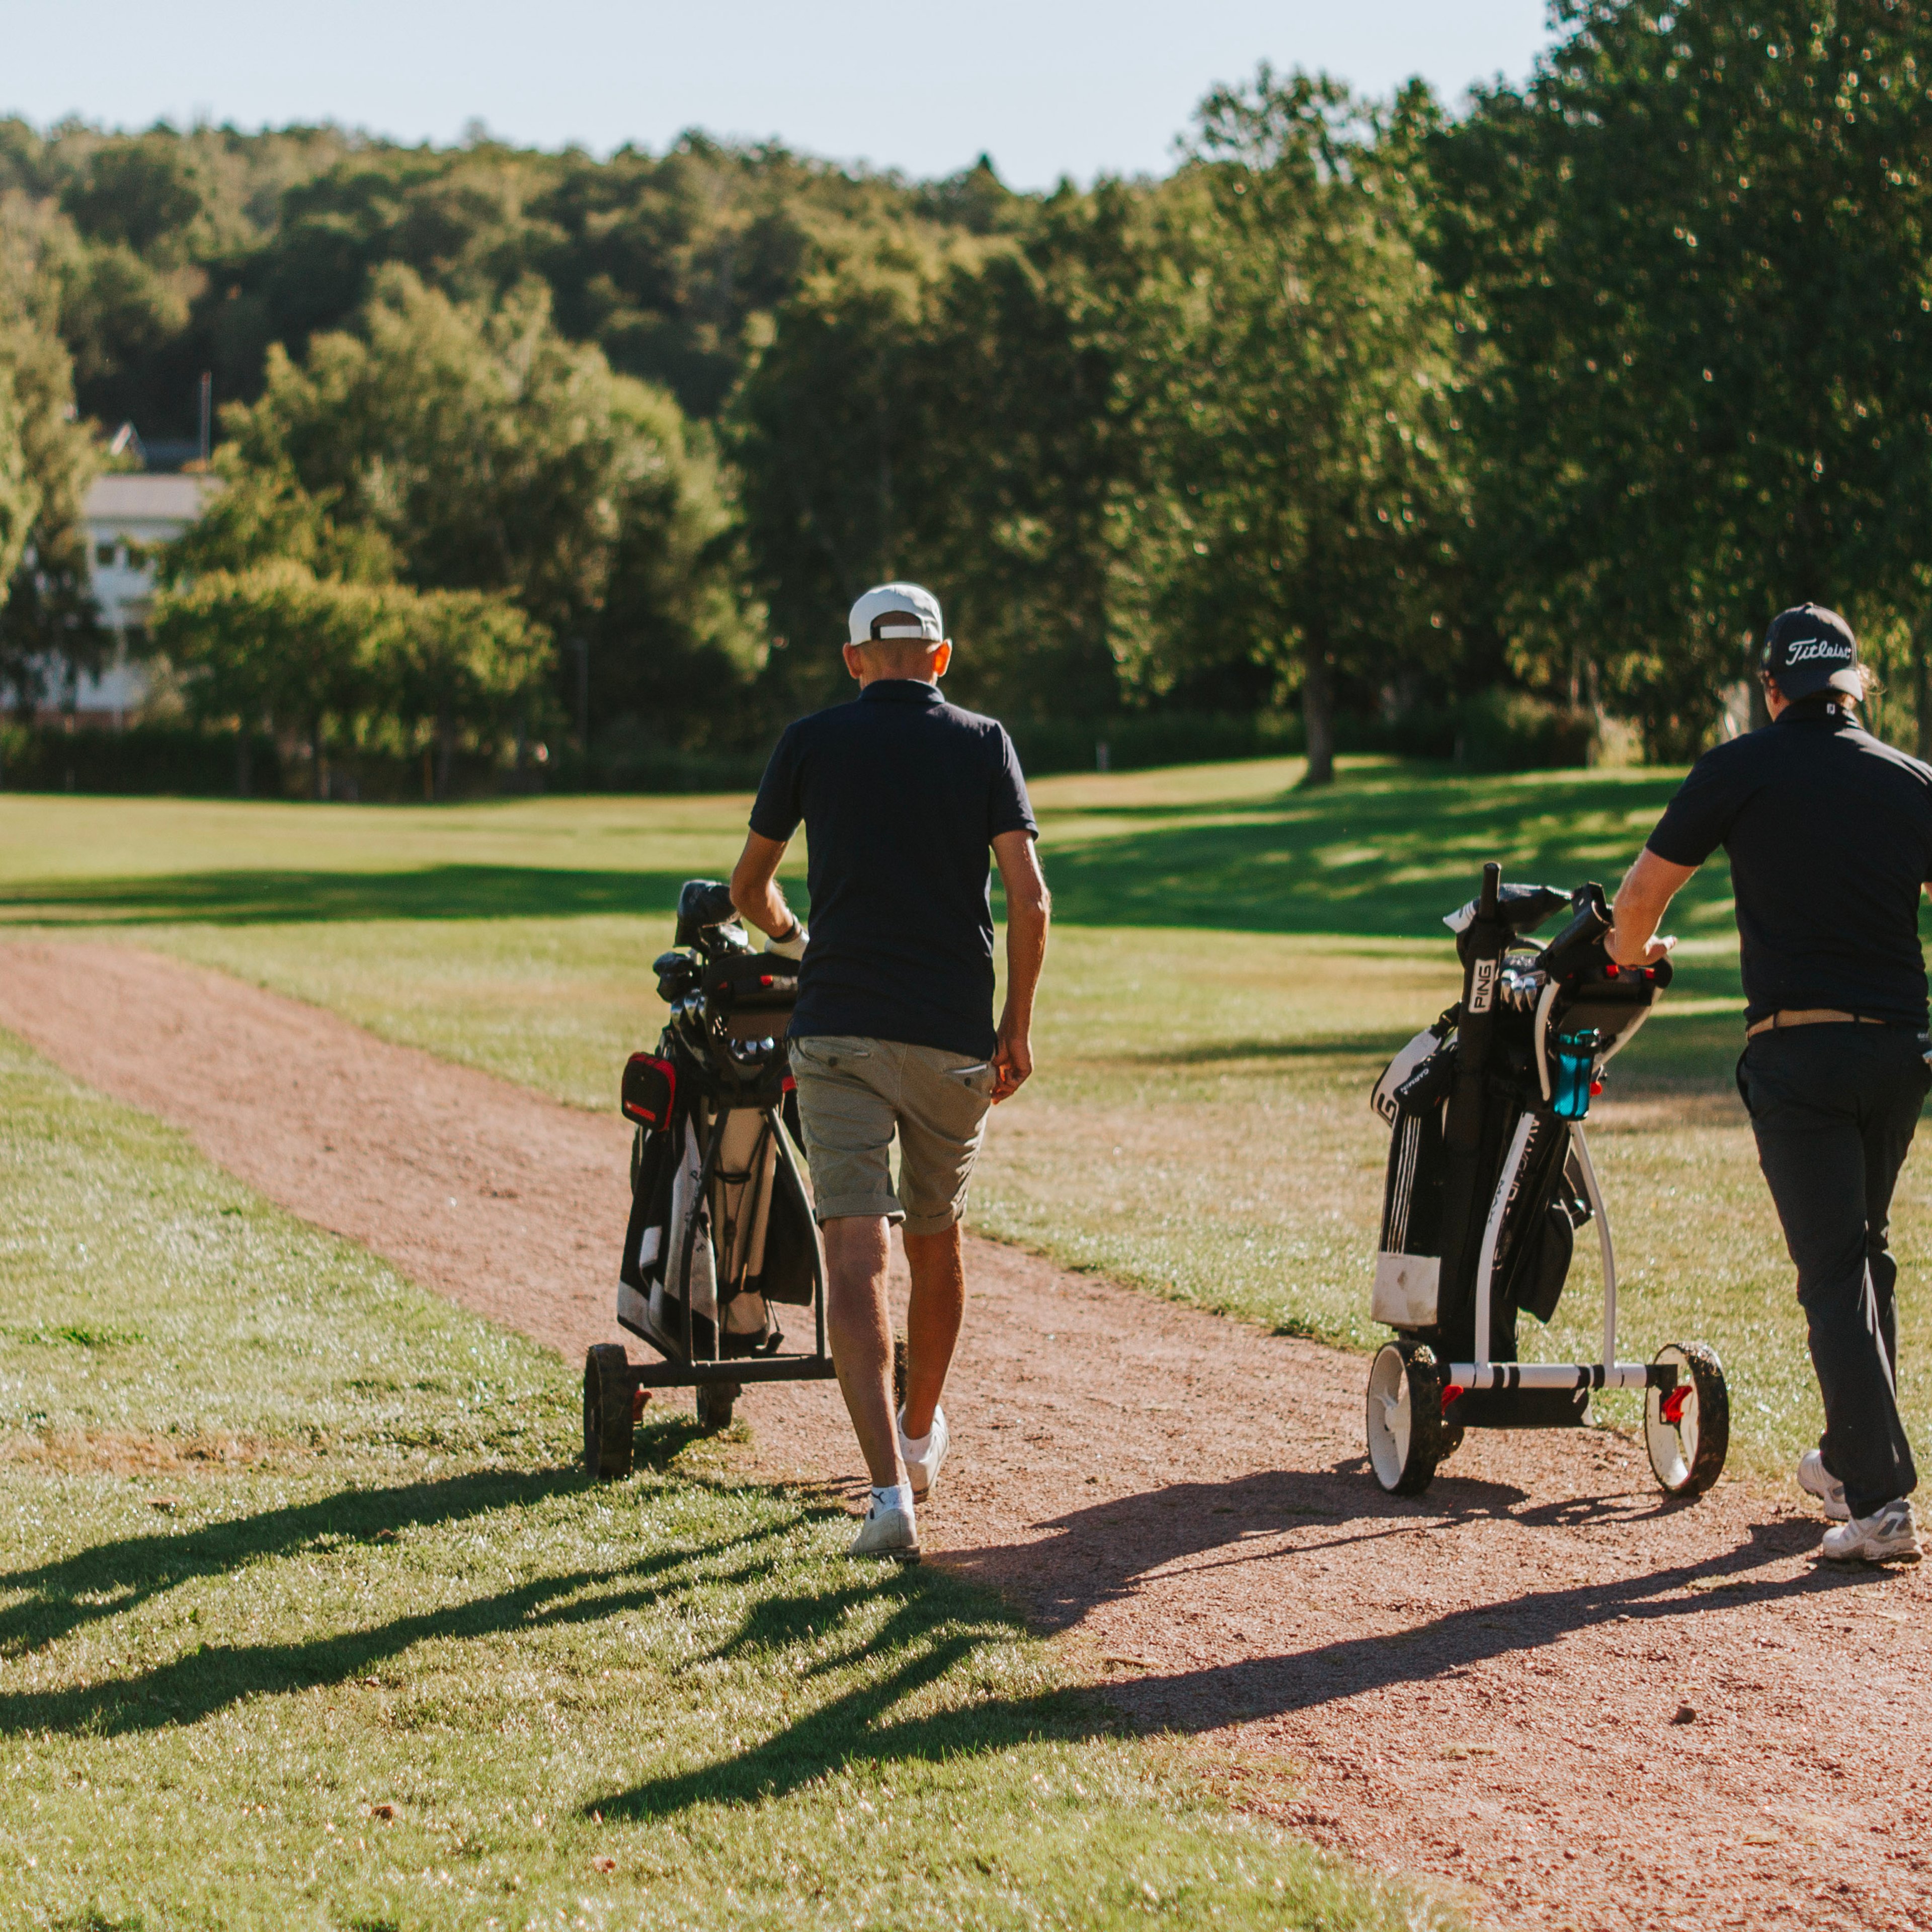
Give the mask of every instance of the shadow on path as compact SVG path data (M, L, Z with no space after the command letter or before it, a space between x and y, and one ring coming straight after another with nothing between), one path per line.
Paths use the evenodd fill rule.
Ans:
M1048 1629L1070 1630L1105 1606L1137 1600L1154 1586L1235 1564L1256 1568L1245 1594L1258 1603L1308 1605L1319 1620L1328 1561L1339 1552L1380 1542L1410 1546L1388 1564L1390 1589L1428 1586L1426 1562L1417 1563L1414 1542L1486 1522L1528 1530L1568 1530L1593 1524L1639 1525L1696 1508L1649 1492L1529 1504L1523 1492L1509 1485L1440 1477L1425 1499L1387 1498L1368 1479L1360 1462L1346 1462L1328 1471L1259 1473L1226 1483L1183 1484L1074 1511L1039 1526L1056 1534L1050 1542L950 1554L950 1566L1016 1593ZM1816 1525L1780 1520L1752 1525L1744 1541L1712 1556L1584 1584L1525 1590L1400 1628L1312 1641L1307 1648L1111 1684L1108 1694L1140 1721L1190 1730L1310 1710L1372 1690L1436 1679L1613 1622L1673 1627L1712 1610L1882 1585L1884 1579L1816 1568L1792 1576L1788 1564L1816 1546ZM1404 1606L1390 1603L1389 1620L1402 1622Z

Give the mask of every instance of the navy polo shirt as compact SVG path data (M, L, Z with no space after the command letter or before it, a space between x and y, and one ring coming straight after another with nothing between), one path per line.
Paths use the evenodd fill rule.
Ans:
M789 841L802 820L808 835L809 940L790 1034L857 1036L937 1047L985 1059L994 1051L993 933L989 889L989 844L1002 832L1037 832L1015 747L999 722L949 705L935 686L916 680L875 680L854 700L796 721L785 730L768 765L749 820L751 830L772 841Z
M1772 724L1712 749L1696 763L1647 842L1648 849L1670 862L1696 867L1721 843L1730 859L1748 1024L1780 1010L1834 1009L1921 1028L1928 1022L1927 979L1918 937L1918 894L1932 872L1932 769L1870 736L1844 707L1811 702L1792 705Z

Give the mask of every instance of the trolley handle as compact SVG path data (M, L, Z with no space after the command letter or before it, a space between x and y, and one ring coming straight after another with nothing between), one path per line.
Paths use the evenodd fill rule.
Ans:
M1536 964L1554 980L1568 977L1602 959L1601 940L1612 924L1602 886L1594 880L1578 889L1572 900L1576 909L1571 918L1536 958Z

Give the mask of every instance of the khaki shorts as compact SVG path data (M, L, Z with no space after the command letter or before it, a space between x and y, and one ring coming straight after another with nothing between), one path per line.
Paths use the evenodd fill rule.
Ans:
M914 1234L941 1233L956 1223L964 1214L970 1173L982 1141L996 1077L988 1063L944 1049L869 1038L812 1035L790 1040L789 1049L818 1219L884 1216ZM900 1151L898 1190L892 1186L890 1150L896 1130Z

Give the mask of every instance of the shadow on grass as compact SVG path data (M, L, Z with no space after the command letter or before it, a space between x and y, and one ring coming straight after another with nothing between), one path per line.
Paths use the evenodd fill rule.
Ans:
M1675 773L1577 772L1474 778L1409 766L1344 773L1334 788L1195 802L1081 808L1049 813L1045 856L1059 921L1076 926L1189 927L1320 935L1442 939L1442 918L1474 893L1485 860L1500 860L1508 878L1572 887L1589 878L1613 886L1678 785ZM9 890L14 921L138 924L190 921L222 924L670 913L686 873L448 863L391 872L222 870L152 877L31 881ZM1703 868L1672 908L1676 929L1728 937L1729 869L1720 859ZM721 844L717 867L728 867L736 851Z
M1290 1039L1250 1039L1215 1041L1173 1048L1121 1052L1110 1057L1112 1064L1138 1066L1186 1066L1258 1060L1279 1060L1333 1058L1358 1058L1374 1061L1378 1066L1394 1054L1434 1013L1419 1018L1414 1028L1346 1035L1316 1034Z
M808 1640L836 1604L895 1598L894 1612L864 1645L867 1656L899 1656L895 1667L852 1688L754 1747L695 1770L646 1780L584 1802L584 1811L600 1810L605 1819L661 1817L704 1803L744 1804L783 1796L845 1765L918 1761L934 1763L1048 1739L1078 1739L1115 1730L1118 1721L1087 1693L1061 1689L1023 1697L982 1696L950 1708L894 1718L894 1710L964 1667L982 1649L1010 1643L1022 1632L1019 1618L978 1589L942 1572L902 1571L893 1576L824 1595L770 1600L757 1608L733 1648ZM848 1656L824 1669L857 1660Z
M1069 814L1047 846L1047 866L1059 919L1075 924L1185 926L1286 932L1437 937L1442 917L1474 893L1485 860L1502 860L1508 877L1571 887L1590 877L1613 885L1679 782L1675 774L1575 772L1480 778L1408 770L1346 774L1334 788L1175 809L1162 825L1082 840L1082 827L1101 814ZM1690 888L1690 905L1727 893L1722 866ZM1156 808L1118 814L1141 822L1164 815Z
M141 925L191 922L218 925L322 922L381 920L466 920L620 914L665 915L674 913L678 892L689 874L658 872L574 871L532 867L446 864L388 872L223 871L130 878L38 881L8 888L10 922Z
M1383 768L1345 775L1334 788L1144 806L1104 806L1052 814L1046 856L1059 917L1066 923L1231 928L1267 932L1441 936L1440 917L1474 892L1484 859L1504 859L1511 877L1573 885L1587 876L1612 880L1627 863L1677 782L1668 775L1576 772L1488 778ZM14 920L136 924L188 921L229 924L398 918L454 919L670 912L685 874L660 872L578 871L524 866L445 864L389 872L212 871L167 877L32 882L12 892ZM1721 868L1694 890L1721 896L1726 886ZM1117 818L1138 829L1108 834ZM720 847L721 868L735 854Z
M16 1656L100 1619L116 1616L170 1589L202 1576L226 1575L253 1562L280 1556L328 1539L372 1540L381 1533L444 1525L510 1508L525 1507L582 1486L584 1478L574 1468L532 1472L478 1472L437 1481L340 1491L312 1502L180 1531L165 1531L94 1545L56 1562L0 1574L0 1593L21 1593L22 1599L0 1611L0 1655Z
M303 1642L234 1646L204 1643L168 1664L128 1676L50 1691L0 1694L0 1735L46 1731L101 1736L122 1735L194 1723L245 1699L359 1680L424 1642L474 1640L584 1624L649 1609L689 1587L690 1577L679 1574L702 1558L749 1549L789 1533L790 1524L782 1523L712 1543L661 1550L614 1569L559 1571L466 1603ZM769 1572L767 1562L758 1556L716 1580L748 1586Z
M860 1666L866 1679L766 1742L710 1766L585 1801L583 1809L613 1816L658 1816L706 1801L740 1802L788 1791L854 1760L944 1760L1051 1737L1072 1738L1118 1728L1118 1720L1081 1692L1016 1697L982 1694L893 1721L894 1710L992 1648L1004 1649L1024 1632L1018 1613L972 1583L935 1570L854 1576L849 1565L827 1566L824 1587L764 1594L776 1544L791 1538L800 1521L844 1513L812 1508L785 1513L752 1532L657 1550L610 1566L560 1570L465 1601L312 1639L251 1644L204 1643L150 1670L52 1690L0 1693L0 1735L127 1736L194 1724L247 1700L356 1682L398 1666L418 1645L534 1636L642 1613L664 1615L696 1585L754 1598L736 1629L697 1662L770 1658L845 1633L850 1616L884 1598L892 1606L882 1627L855 1632L784 1680L797 1684ZM116 1615L170 1586L324 1542L404 1524L436 1526L582 1486L573 1472L467 1476L448 1483L352 1492L180 1535L126 1538L56 1563L0 1576L0 1588L33 1593L10 1612L10 1647L16 1651L57 1639L84 1620ZM668 1460L682 1432L660 1429L656 1449Z

